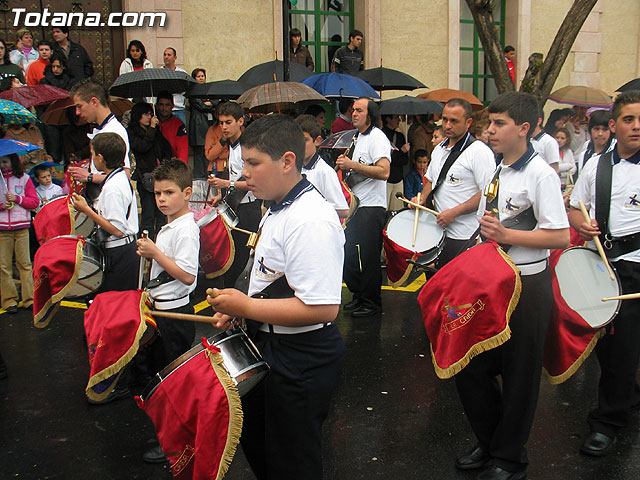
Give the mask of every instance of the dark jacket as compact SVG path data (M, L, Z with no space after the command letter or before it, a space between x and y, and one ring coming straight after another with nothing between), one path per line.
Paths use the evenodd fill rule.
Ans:
M403 179L404 167L408 162L408 154L401 151L400 149L406 142L404 135L401 133L383 126L382 132L383 131L392 145L399 149L397 150L392 150L391 155L391 161L389 177L387 182L393 184L400 183Z
M135 155L136 168L132 178L137 181L141 181L141 174L146 173L151 173L156 167L161 162L172 157L172 151L171 146L158 128L144 128L138 123L131 123L127 130L129 137L131 152Z
M314 62L309 51L307 47L300 44L295 52L293 46L291 46L290 51L290 62L297 63L305 67L311 71L315 70L314 69Z
M87 124L78 126L70 124L63 126L62 134L64 153L64 158L67 159L73 154L80 160L91 158L90 149L90 141L87 135L93 131L93 125Z
M424 183L422 179L422 175L416 168L412 168L404 179L403 188L405 198L411 199L416 196L418 192L422 192Z
M78 43L69 41L70 44L68 56L65 52L59 45L55 45L54 49L64 54L67 58L67 63L70 74L78 81L83 79L92 77L94 73L94 69L93 62L84 48Z
M72 86L76 84L79 81L70 75L65 71L60 75L57 76L53 74L52 70L50 65L46 65L44 72L44 76L39 83L49 85L68 91L70 90Z
M211 106L211 107L205 105L203 99L194 98L189 99L190 111L188 136L190 145L195 146L204 146L206 134L210 124L208 120L208 113L214 113L215 107Z

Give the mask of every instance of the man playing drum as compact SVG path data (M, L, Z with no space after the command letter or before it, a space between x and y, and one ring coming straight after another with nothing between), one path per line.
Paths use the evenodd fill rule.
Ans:
M244 452L258 479L299 480L318 480L322 478L322 453L321 442L322 424L328 413L331 395L342 369L344 352L343 340L335 322L341 301L344 234L335 210L301 174L305 148L304 134L292 119L282 115L268 115L252 123L241 136L242 155L245 162L243 173L248 187L259 199L270 200L274 203L261 220L260 235L251 266L248 295L234 289L215 290L206 298L216 311L217 328L230 328L231 316L247 319L249 334L271 368L265 380L242 398L244 422L241 440Z
M378 106L369 98L360 98L354 102L352 118L353 124L358 130L354 139L353 155L339 155L335 165L344 171L351 171L347 175L357 178L352 185L352 191L360 201L360 206L347 225L346 232L344 278L346 285L353 294L353 299L344 305L344 310L352 310L353 317L366 317L378 314L382 311L381 298L382 273L380 263L380 257L387 204L386 183L390 170L391 145L385 134L375 126L379 123Z
M442 125L446 140L434 148L426 176L427 180L422 192L421 203L440 212L437 218L437 224L446 229L446 236L442 251L436 264L439 269L467 248L471 235L477 230L479 216L477 212L482 189L491 179L495 166L493 151L482 142L476 141L469 131L472 122L471 113L471 105L466 100L455 98L448 101L443 109Z
M489 106L490 124L488 131L491 146L498 154L499 165L493 180L499 186L494 201L484 196L479 204L485 215L480 219L481 235L506 247L510 258L520 271L522 287L519 301L510 318L511 338L502 345L479 354L456 377L456 384L463 407L478 441L477 446L468 453L456 459L456 467L463 470L487 467L477 478L481 480L518 480L526 478L527 458L525 446L532 424L538 397L545 337L550 318L553 299L550 270L548 262L549 249L564 248L569 244L569 229L557 174L534 150L529 140L537 120L538 104L531 94L512 92L499 95ZM534 215L527 231L507 228L503 223L527 210ZM498 383L497 374L502 377L502 386ZM492 274L488 267L487 276Z
M599 236L604 246L605 253L616 269L624 294L637 292L640 282L640 165L640 91L631 91L620 94L615 100L609 125L611 132L616 134L617 144L613 150L591 158L585 165L571 196L569 217L571 224L585 240L591 240L595 236ZM636 378L640 348L640 300L624 300L617 316L613 321L605 336L597 344L596 351L601 370L598 392L598 407L589 413L588 420L591 432L580 447L583 453L594 456L604 456L612 450L617 432L628 424L630 411L640 405L640 390ZM581 200L590 211L591 222L587 223L578 208Z

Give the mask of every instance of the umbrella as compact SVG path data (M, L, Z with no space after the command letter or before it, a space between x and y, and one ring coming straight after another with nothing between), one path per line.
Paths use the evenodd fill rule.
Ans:
M48 104L58 99L64 98L68 98L70 92L50 85L41 84L36 85L19 87L10 89L0 93L0 98L12 101L28 108L35 106Z
M433 90L429 92L417 95L420 98L425 98L445 103L452 98L461 98L467 100L471 105L473 111L482 110L484 107L483 103L473 94L463 91L444 88L442 89Z
M314 74L301 82L309 86L321 94L328 98L356 98L365 97L379 99L379 96L372 87L363 80L357 77L351 75L335 73Z
M284 80L284 71L283 62L279 60L269 61L252 67L242 74L238 81L243 84L252 87L268 83ZM300 82L311 75L311 72L304 66L294 63L290 63L290 76L289 80L293 82Z
M20 104L8 100L0 99L0 118L3 124L13 124L22 125L39 121L35 115Z
M631 90L640 90L640 78L636 78L636 79L630 81L625 84L617 89L616 90L616 91L621 92L623 92Z
M50 104L46 111L41 115L41 121L48 124L61 125L65 125L70 123L66 113L67 109L76 107L72 98L68 97L57 100ZM115 97L111 96L109 99L109 107L114 115L121 115L131 109L133 105L131 101L125 98Z
M202 84L194 84L190 86L186 93L186 97L191 98L232 99L236 99L250 87L237 81L229 80L221 80Z
M325 139L319 144L318 148L331 149L346 149L350 147L353 137L357 131L357 129L351 129L338 132L329 136ZM398 148L392 145L392 150L398 150Z
M364 80L376 90L413 90L419 88L428 88L423 83L411 76L401 71L380 66L375 68L364 70L358 73L358 77Z
M604 91L592 87L578 86L574 86L570 85L559 89L551 93L547 98L558 103L580 106L588 108L591 107L609 107L611 103L611 97Z
M186 73L180 71L162 68L151 68L125 73L119 76L112 85L110 89L110 94L115 96L131 98L153 97L162 91L167 91L170 93L178 93L185 92L191 83L196 84L196 80Z
M257 86L248 90L238 98L238 102L245 108L252 112L261 113L267 113L298 108L304 108L312 104L327 102L327 99L310 87L298 82L274 82Z
M12 139L0 139L0 156L4 156L12 154L23 155L32 151L36 150L41 149L41 147L30 143Z
M388 100L385 100L380 103L380 114L386 115L387 114L419 115L426 114L437 114L442 113L443 108L443 104L440 102L423 98L415 97L405 95L400 97Z

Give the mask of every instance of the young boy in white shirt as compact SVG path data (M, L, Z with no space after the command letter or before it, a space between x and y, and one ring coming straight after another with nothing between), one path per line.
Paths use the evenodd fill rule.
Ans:
M34 174L39 185L36 188L36 192L40 200L40 208L46 203L56 197L64 195L63 194L62 188L52 182L52 174L51 167L44 165L38 165L34 167Z
M164 162L154 170L154 192L158 209L167 216L167 223L159 230L155 243L149 238L137 239L138 255L152 260L148 290L154 309L182 313L195 313L190 301L190 293L196 289L200 246L199 229L189 208L189 202L192 192L192 178L188 165L176 158ZM159 371L185 352L191 347L195 334L195 323L157 317L156 321L160 335L156 339L148 348L147 357L149 372ZM161 463L166 460L160 446L148 450L142 458L149 463Z

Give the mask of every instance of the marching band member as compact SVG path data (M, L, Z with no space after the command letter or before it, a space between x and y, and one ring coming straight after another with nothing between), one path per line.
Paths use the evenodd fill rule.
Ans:
M206 298L216 311L217 328L230 328L231 316L247 318L249 332L270 367L270 372L264 381L243 398L244 423L241 441L246 456L258 479L322 479L322 453L321 442L322 424L328 413L331 395L342 369L344 352L343 340L335 322L341 301L344 234L335 210L301 174L305 148L304 134L292 119L282 115L269 115L255 121L244 131L241 140L246 185L257 198L274 201L260 223L261 233L251 266L248 295L234 289L214 290L214 296Z
M490 124L488 131L491 146L499 155L500 163L494 177L499 182L496 209L488 212L486 196L479 204L485 215L480 220L481 234L491 240L512 246L508 252L521 274L522 288L519 302L510 319L511 338L499 347L484 352L472 359L466 368L456 375L456 384L463 407L478 441L477 446L467 454L456 459L456 467L460 469L479 469L492 462L477 478L481 480L517 480L526 478L527 458L525 446L532 424L538 397L545 337L550 317L553 298L550 271L548 264L549 248L566 248L569 241L569 229L557 174L534 150L529 141L538 119L538 104L532 95L516 92L499 95L489 106ZM534 216L530 230L518 230L507 228L500 223L530 209ZM496 375L502 376L502 389L497 380Z
M181 313L194 314L194 309L190 302L190 294L195 290L197 283L199 248L199 229L194 220L194 215L189 209L189 202L192 192L192 180L189 166L179 159L174 158L164 162L154 170L154 189L157 205L160 211L167 216L167 223L159 231L155 243L149 238L137 239L137 253L142 257L152 259L150 274L151 280L147 286L154 309ZM195 334L194 323L157 317L156 321L160 334L148 348L147 358L151 372L157 372L191 348ZM143 459L150 463L163 463L166 459L160 447L156 446L144 453Z
M382 274L380 263L380 255L383 237L382 233L386 219L387 199L386 181L390 171L391 146L385 134L376 126L379 122L378 106L369 98L360 98L353 103L352 125L358 129L352 156L353 160L343 154L337 158L336 165L343 170L352 171L349 175L354 179L352 190L360 201L359 207L348 224L346 231L344 279L348 288L353 294L353 299L344 305L344 311L352 311L353 317L368 317L382 312L381 293Z
M640 91L630 91L618 95L613 105L609 128L616 136L617 143L614 148L586 162L571 197L569 218L572 226L578 231L583 239L590 240L597 235L601 238L607 256L615 267L624 293L637 293L640 282L640 199L640 166ZM640 354L640 300L625 300L606 335L596 344L596 351L601 370L601 375L598 390L598 406L589 413L588 420L591 432L580 447L583 453L594 456L605 456L612 450L619 430L628 425L630 413L640 402L640 388L637 383L636 376ZM590 211L591 223L586 223L578 207L581 200Z

